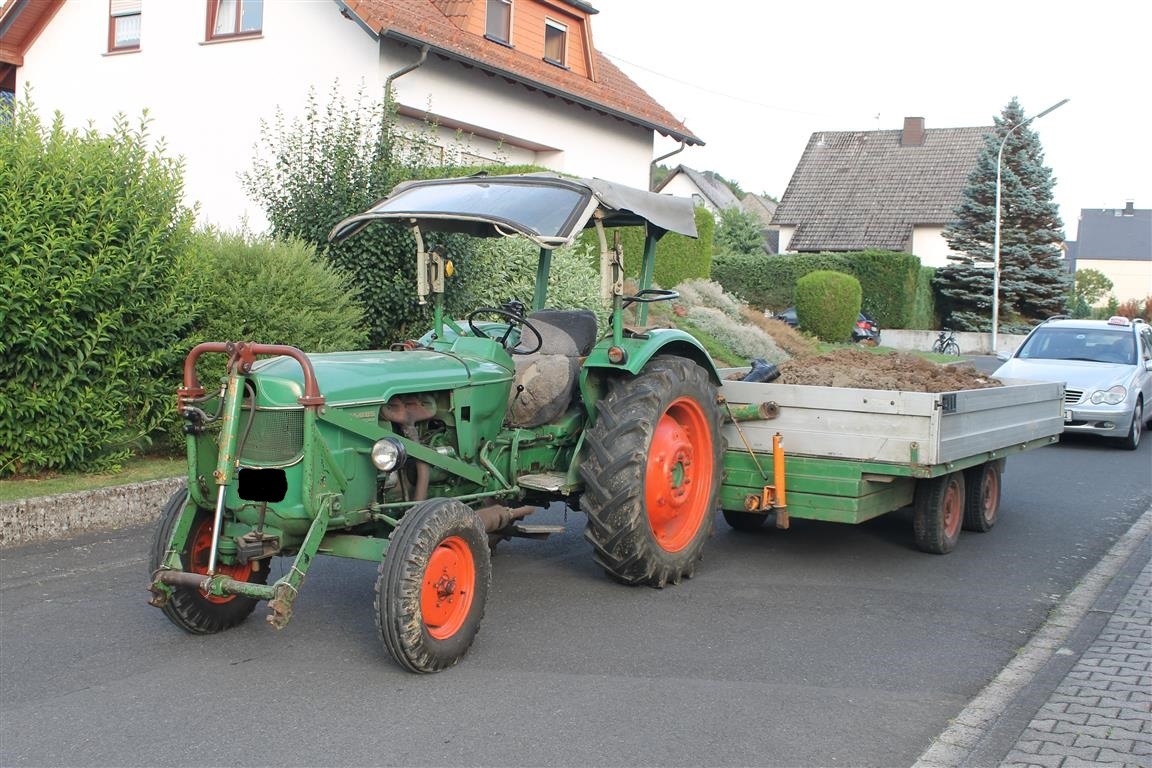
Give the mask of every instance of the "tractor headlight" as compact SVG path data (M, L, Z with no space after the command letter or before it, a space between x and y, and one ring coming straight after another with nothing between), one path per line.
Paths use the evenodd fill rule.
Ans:
M393 438L384 438L375 443L371 451L371 459L375 467L384 472L390 472L405 462L407 457L403 444Z
M1113 405L1123 402L1126 396L1126 389L1120 385L1116 385L1107 390L1100 390L1093 392L1090 398L1091 403L1095 404L1099 404L1103 403Z

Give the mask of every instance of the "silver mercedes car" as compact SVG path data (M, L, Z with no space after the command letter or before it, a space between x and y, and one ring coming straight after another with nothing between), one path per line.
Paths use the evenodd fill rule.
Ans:
M1138 447L1147 420L1152 418L1152 329L1146 322L1117 316L1106 320L1080 320L1053 318L1035 327L1014 354L993 375L999 378L1065 382L1065 431L1093 434L1115 439L1121 447L1132 450Z

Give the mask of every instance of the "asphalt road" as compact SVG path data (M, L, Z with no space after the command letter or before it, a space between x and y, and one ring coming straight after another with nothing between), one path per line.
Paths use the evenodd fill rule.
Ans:
M545 542L503 543L494 561L494 584L477 644L459 667L431 677L407 674L389 662L377 638L371 600L376 568L367 563L321 559L312 569L289 627L277 632L262 622L263 607L239 629L209 637L186 636L146 603L148 531L139 530L5 551L0 558L0 766L415 765L439 766L634 765L909 766L975 694L1013 657L1053 606L1152 502L1152 439L1134 453L1071 437L1063 443L1008 460L1001 521L989 534L964 533L953 554L933 557L913 548L910 517L899 512L857 527L795 520L792 530L737 534L719 520L696 579L660 591L614 585L592 563L580 513L568 514L568 533ZM540 523L564 520L557 509L531 519Z

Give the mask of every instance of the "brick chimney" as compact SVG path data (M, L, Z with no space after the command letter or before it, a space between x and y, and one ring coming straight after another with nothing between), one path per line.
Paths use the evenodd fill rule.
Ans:
M901 146L922 146L924 142L925 130L923 117L905 117L901 141Z

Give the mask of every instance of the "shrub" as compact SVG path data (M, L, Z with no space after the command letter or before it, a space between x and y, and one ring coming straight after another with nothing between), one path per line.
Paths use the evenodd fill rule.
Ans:
M111 468L148 439L172 410L171 371L179 369L178 342L192 322L182 276L192 230L193 212L184 206L181 163L165 156L163 143L152 145L146 114L135 128L119 115L110 133L66 130L60 114L49 128L42 124L28 97L0 122L0 286L0 382L0 475L64 469L95 470Z
M448 282L446 288L450 293L459 281L459 288L467 298L461 298L471 310L481 306L498 306L514 298L529 306L532 300L540 248L524 238L479 239L474 245L472 255L458 267L458 276ZM548 307L559 309L589 309L595 312L602 329L606 327L608 312L600 300L598 272L589 265L589 258L579 245L553 250L546 303Z
M697 305L688 311L688 320L702 331L747 360L762 358L770 362L782 362L790 358L768 334L756 327L743 324L721 310Z
M349 277L316 255L313 245L298 240L278 241L268 237L246 238L242 235L209 231L198 233L196 240L198 290L195 296L196 319L194 330L185 341L188 348L202 341L249 341L297 346L306 352L323 352L364 348L369 336L363 321L363 311Z
M675 287L680 296L676 303L688 309L695 307L707 307L720 310L734 319L742 318L741 310L743 305L729 294L725 293L722 286L712 281L699 278L695 278L681 283Z
M779 310L795 304L794 287L801 277L815 270L831 270L855 276L861 283L864 298L863 309L875 318L885 328L907 328L913 314L917 282L919 278L919 260L912 254L883 251L863 251L848 253L790 254L771 256L723 253L716 256L713 266L713 278L729 291L755 308Z
M929 267L920 267L918 271L914 302L907 327L917 329L935 329L938 325L935 306L935 297L931 283L936 269Z
M698 235L696 239L669 232L658 241L655 258L653 281L655 285L672 286L693 278L708 278L711 274L713 239L715 220L705 208L697 207L695 211L695 221ZM619 227L624 254L625 276L634 279L639 277L644 253L645 231L642 227ZM599 274L599 248L598 239L593 229L587 229L579 236L579 241L586 250L590 262ZM613 234L612 230L607 230L607 235L611 246Z
M1131 299L1118 304L1115 314L1131 319L1140 318L1152 323L1152 294L1142 299Z
M408 336L420 335L427 327L426 311L416 301L415 241L409 229L377 224L340 243L330 245L326 239L334 223L364 210L387 195L398 182L412 179L470 175L482 170L497 174L541 170L534 166L483 168L439 165L430 153L433 145L424 135L400 129L391 100L368 98L362 89L353 100L345 98L334 84L327 106L320 107L314 93L309 94L304 117L290 122L279 111L272 124L262 124L261 145L249 171L242 175L244 189L263 207L276 238L305 240L352 279L363 301L370 345L379 347ZM464 264L473 244L469 237L426 233L426 246L444 244L452 258ZM459 293L445 295L450 313L460 315L465 305L452 303Z
M861 308L861 286L857 278L842 273L818 269L797 280L795 292L795 303L799 325L826 342L843 342L849 339Z

